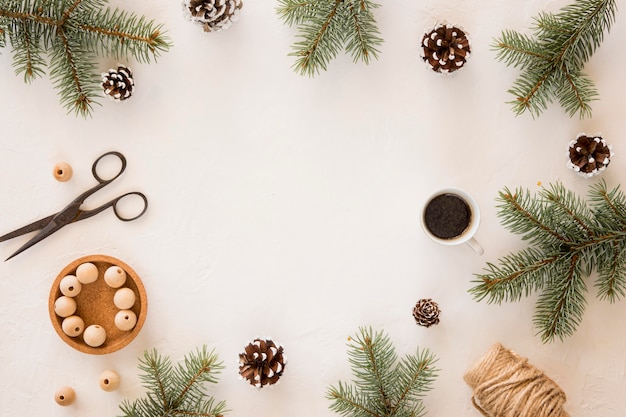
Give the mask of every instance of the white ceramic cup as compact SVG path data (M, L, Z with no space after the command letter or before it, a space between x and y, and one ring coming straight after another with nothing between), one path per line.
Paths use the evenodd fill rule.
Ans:
M468 194L461 190L453 188L446 188L437 191L428 198L425 204L420 218L423 230L430 239L442 245L457 245L465 243L469 246L479 255L484 254L484 249L474 237L480 223L480 211L477 202ZM452 195L457 197L464 201L469 211L469 223L461 233L453 237L447 238L438 237L428 227L425 220L427 208L435 198L443 195ZM441 221L445 222L445 215ZM456 219L450 219L452 222Z

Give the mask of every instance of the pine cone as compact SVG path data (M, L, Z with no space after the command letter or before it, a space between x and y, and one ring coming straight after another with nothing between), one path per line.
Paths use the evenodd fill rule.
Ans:
M432 301L432 299L422 299L418 301L413 309L413 315L418 325L426 327L430 327L431 325L435 325L439 323L439 318L440 310L437 303Z
M202 25L205 32L215 32L229 28L234 21L238 20L239 12L243 5L242 0L184 0L183 3L188 18L192 21Z
M239 373L244 378L252 385L261 388L266 385L271 385L277 382L282 375L286 364L286 359L283 353L283 347L268 339L264 340L258 338L245 347L245 351L239 355Z
M430 32L425 34L422 39L422 57L432 70L439 73L451 73L463 67L470 55L470 43L465 32L457 27L446 24L439 25Z
M102 74L102 82L101 84L105 95L112 98L117 101L122 101L131 97L134 90L134 82L131 69L120 64L116 69L111 69L107 72Z
M583 176L590 177L600 173L609 165L613 153L610 146L608 146L603 138L597 135L593 136L589 136L581 133L578 137L569 144L568 154L569 160L567 166Z

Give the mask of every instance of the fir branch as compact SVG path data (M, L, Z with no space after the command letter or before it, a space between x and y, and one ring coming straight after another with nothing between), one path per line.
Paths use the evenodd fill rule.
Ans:
M512 103L514 112L519 115L527 111L534 117L539 116L546 109L548 104L555 98L570 117L578 113L581 118L591 115L590 102L598 98L598 92L592 80L582 72L584 65L603 41L605 33L609 32L614 21L617 8L615 0L579 0L562 8L557 14L539 13L531 30L534 36L530 37L510 30L505 30L493 45L497 52L497 59L510 66L521 67L522 71L509 92L516 97Z
M214 398L207 395L204 388L204 383L218 383L217 376L223 368L222 362L218 362L218 357L213 351L209 352L206 345L185 357L183 362L173 369L170 359L162 357L155 349L144 352L144 357L140 359L139 368L143 373L139 378L143 381L143 385L148 391L147 396L131 402L125 399L120 405L124 417L151 417L176 416L221 417L227 411L225 402L217 402Z
M302 75L316 76L322 70L327 70L328 63L343 49L351 55L355 63L361 61L368 64L371 58L378 58L379 50L377 49L383 42L372 11L380 6L369 0L279 0L278 15L288 26L299 26L297 40L293 46L293 52L289 55L297 58L292 68Z
M534 196L520 189L513 193L506 189L500 193L499 215L502 223L529 243L529 247L499 259L497 263L488 263L483 273L477 274L470 292L477 301L485 300L489 303L501 303L505 301L517 301L536 292L540 292L533 321L544 343L572 336L582 320L586 304L587 286L584 279L595 271L598 275L595 284L598 299L614 302L626 295L626 196L617 188L608 191L604 180L590 188L587 201L558 183L546 187Z
M361 417L388 417L421 416L425 410L422 401L423 394L430 390L438 371L434 366L437 358L427 350L417 350L416 355L408 355L398 362L395 350L389 338L383 332L373 333L371 328L360 328L358 334L352 338L348 346L349 362L355 379L352 385L340 381L336 386L330 386L325 397L333 402L330 409L344 416Z
M12 0L0 0L0 46L5 46L7 35L13 50L16 73L23 73L26 83L42 76L49 65L51 81L59 93L61 104L70 111L85 117L91 114L97 96L101 95L100 76L95 63L96 53L119 60L126 60L131 56L140 62L150 62L172 46L169 40L163 33L162 26L132 13L106 8L107 0L30 0L19 2ZM49 64L44 60L47 55L51 58Z

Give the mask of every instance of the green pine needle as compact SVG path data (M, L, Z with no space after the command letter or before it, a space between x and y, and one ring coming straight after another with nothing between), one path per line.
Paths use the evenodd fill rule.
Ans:
M527 111L534 117L539 116L555 98L570 117L578 113L581 118L591 116L591 102L598 99L599 94L592 80L583 73L583 67L601 43L613 24L617 8L615 0L578 0L563 8L557 14L540 13L531 29L533 36L524 35L510 30L505 30L493 45L497 53L497 59L509 66L519 67L523 70L509 91L516 98L511 102L514 113L519 115Z
M171 43L163 33L162 26L137 15L116 9L106 8L107 0L0 0L0 48L11 44L16 74L23 74L24 80L29 83L45 74L48 69L50 78L60 97L60 102L66 109L84 117L91 115L98 96L101 96L100 74L95 63L97 54L125 61L131 56L139 62L150 62L169 49Z
M322 70L326 71L329 63L334 58L343 50L351 55L355 63L360 61L368 64L373 57L377 59L380 52L378 48L383 42L372 11L380 6L369 0L279 0L278 15L288 26L299 26L297 39L293 46L293 52L289 55L297 58L292 68L301 75L315 76Z
M608 191L605 181L601 181L591 187L586 200L557 183L544 188L534 196L520 188L513 192L506 188L498 195L498 215L505 227L528 243L528 247L499 259L497 263L487 263L483 273L477 274L470 292L477 301L485 300L489 303L513 302L536 292L540 293L537 303L533 321L544 343L572 336L582 321L586 305L587 284L584 279L596 271L595 288L599 299L614 302L626 296L626 196L617 188Z
M400 362L388 336L381 332L373 333L371 328L360 328L358 333L348 344L348 355L354 378L353 385L339 381L336 386L330 386L325 397L332 401L331 410L348 417L368 416L375 417L389 417L420 416L424 414L423 395L430 390L438 372L434 365L437 359L427 350L417 350L414 355L407 355Z
M145 397L132 401L125 400L119 405L124 417L158 417L179 415L203 417L222 417L227 410L225 402L218 402L212 397L207 395L204 388L205 383L218 383L217 376L223 368L222 362L218 362L218 357L213 351L209 352L206 346L184 357L183 362L174 367L169 358L161 356L155 349L144 352L144 357L140 359L139 368L142 372L140 376L143 385L148 391Z

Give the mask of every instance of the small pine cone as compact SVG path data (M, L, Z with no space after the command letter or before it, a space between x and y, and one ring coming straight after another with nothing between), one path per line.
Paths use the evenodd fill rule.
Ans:
M439 323L439 318L440 310L437 303L432 301L432 299L420 299L416 304L413 310L413 315L418 325L426 327L430 327L431 325L435 325Z
M215 32L227 29L238 19L240 11L243 5L242 0L184 0L183 4L187 18L192 21L202 25L205 32Z
M256 387L261 388L266 385L271 385L276 383L282 375L286 364L286 359L283 352L283 347L268 339L265 340L257 338L245 347L245 351L239 354L239 372L242 378L246 379L250 384Z
M102 82L101 84L105 95L117 101L122 101L131 97L134 91L134 82L132 73L130 68L120 65L115 69L110 69L108 72L102 73Z
M470 55L471 50L470 46L470 42L465 32L459 28L448 24L441 24L434 29L423 36L421 45L422 49L422 58L433 71L440 73L451 73L456 71L463 67Z
M578 137L569 144L567 155L569 159L567 163L568 167L572 169L582 176L586 177L590 177L600 173L609 165L610 159L613 155L612 149L600 135L590 136L580 133Z

